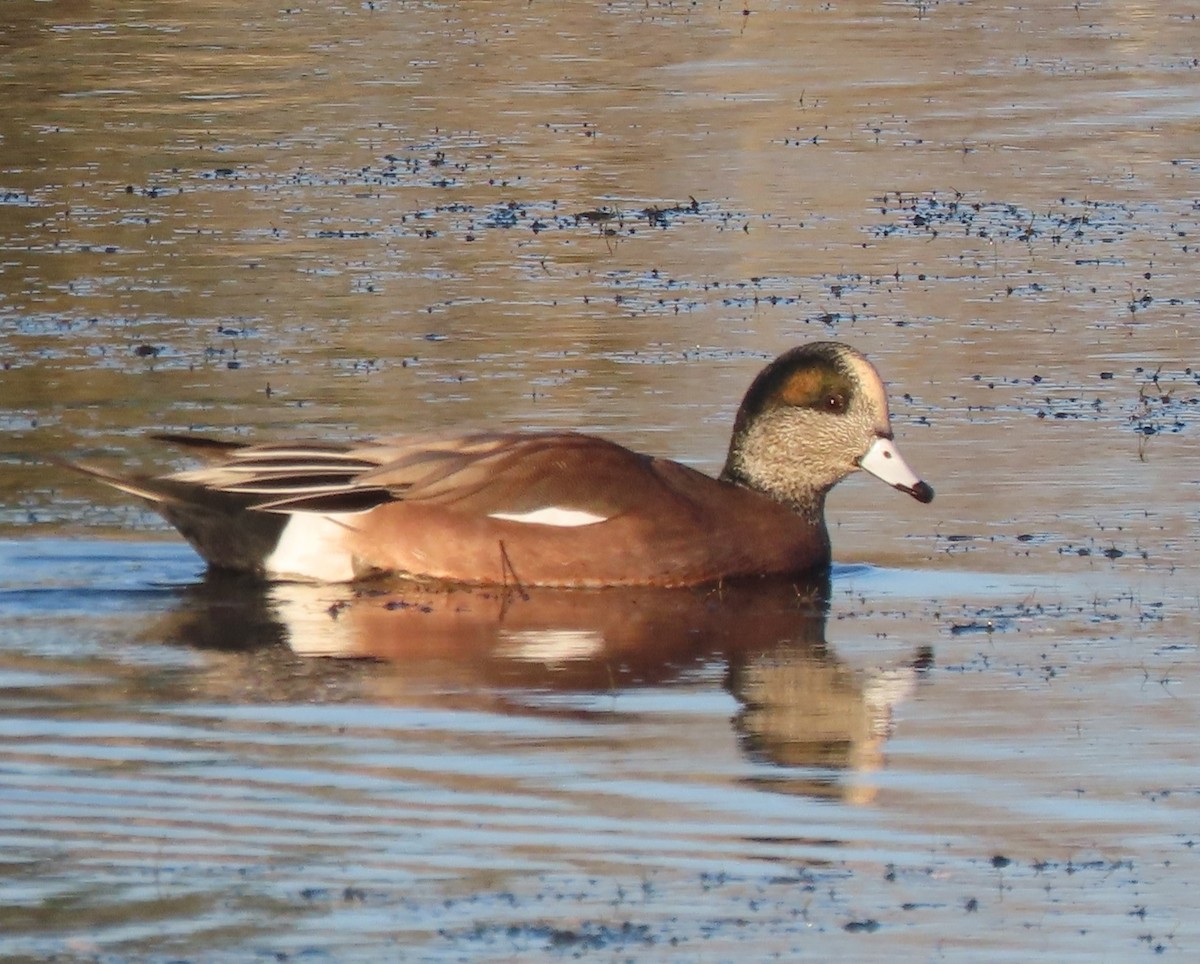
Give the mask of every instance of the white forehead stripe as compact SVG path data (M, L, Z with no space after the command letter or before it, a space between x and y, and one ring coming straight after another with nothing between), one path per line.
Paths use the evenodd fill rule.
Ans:
M888 400L885 386L876 368L865 358L859 356L850 358L850 363L858 377L861 390L868 397L872 408L885 424L887 423L889 414Z
M505 521L563 527L581 527L606 521L607 517L582 510L552 506L524 512L514 513L497 512L489 514L489 518Z

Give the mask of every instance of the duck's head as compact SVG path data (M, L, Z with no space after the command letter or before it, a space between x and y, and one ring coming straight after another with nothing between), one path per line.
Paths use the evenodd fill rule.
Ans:
M757 490L804 512L821 512L826 493L843 478L860 468L926 504L933 499L933 490L908 467L893 444L885 386L873 365L858 351L838 342L816 342L797 347L781 355L758 375L747 392L738 412L722 478Z

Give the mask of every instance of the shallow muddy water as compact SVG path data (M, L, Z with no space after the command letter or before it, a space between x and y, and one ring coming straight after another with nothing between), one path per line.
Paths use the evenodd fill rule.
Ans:
M0 955L10 959L315 960L559 958L1089 960L1196 955L1197 807L1197 350L1200 90L1195 3L1087 3L1032 9L989 3L677 4L129 3L9 1L0 43L0 866ZM76 454L117 466L173 465L147 432L196 430L246 438L397 433L454 425L584 429L715 472L742 392L767 357L816 337L844 339L869 353L890 383L898 445L939 494L924 507L867 479L848 480L830 500L835 557L827 611L801 586L735 592L397 595L207 581L195 556L151 516L42 460Z

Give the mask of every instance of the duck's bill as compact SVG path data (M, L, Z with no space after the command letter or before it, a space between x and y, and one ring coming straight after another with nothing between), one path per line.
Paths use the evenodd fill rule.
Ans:
M910 495L922 503L930 503L935 495L932 487L920 479L902 458L891 440L880 436L859 460L859 467L897 489Z

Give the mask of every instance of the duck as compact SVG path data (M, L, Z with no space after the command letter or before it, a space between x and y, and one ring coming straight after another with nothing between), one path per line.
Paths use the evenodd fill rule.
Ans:
M868 358L844 342L820 341L803 344L776 357L754 378L737 411L723 470L714 477L673 460L640 453L598 436L573 432L475 431L428 433L368 441L233 442L192 434L155 434L154 439L185 449L204 465L160 476L123 474L86 463L65 462L70 468L145 502L180 532L213 571L244 573L263 580L350 583L386 576L428 584L592 588L626 586L693 587L742 579L804 576L830 570L832 549L824 515L827 494L840 481L860 469L924 504L933 500L933 489L910 469L895 445L884 382Z

